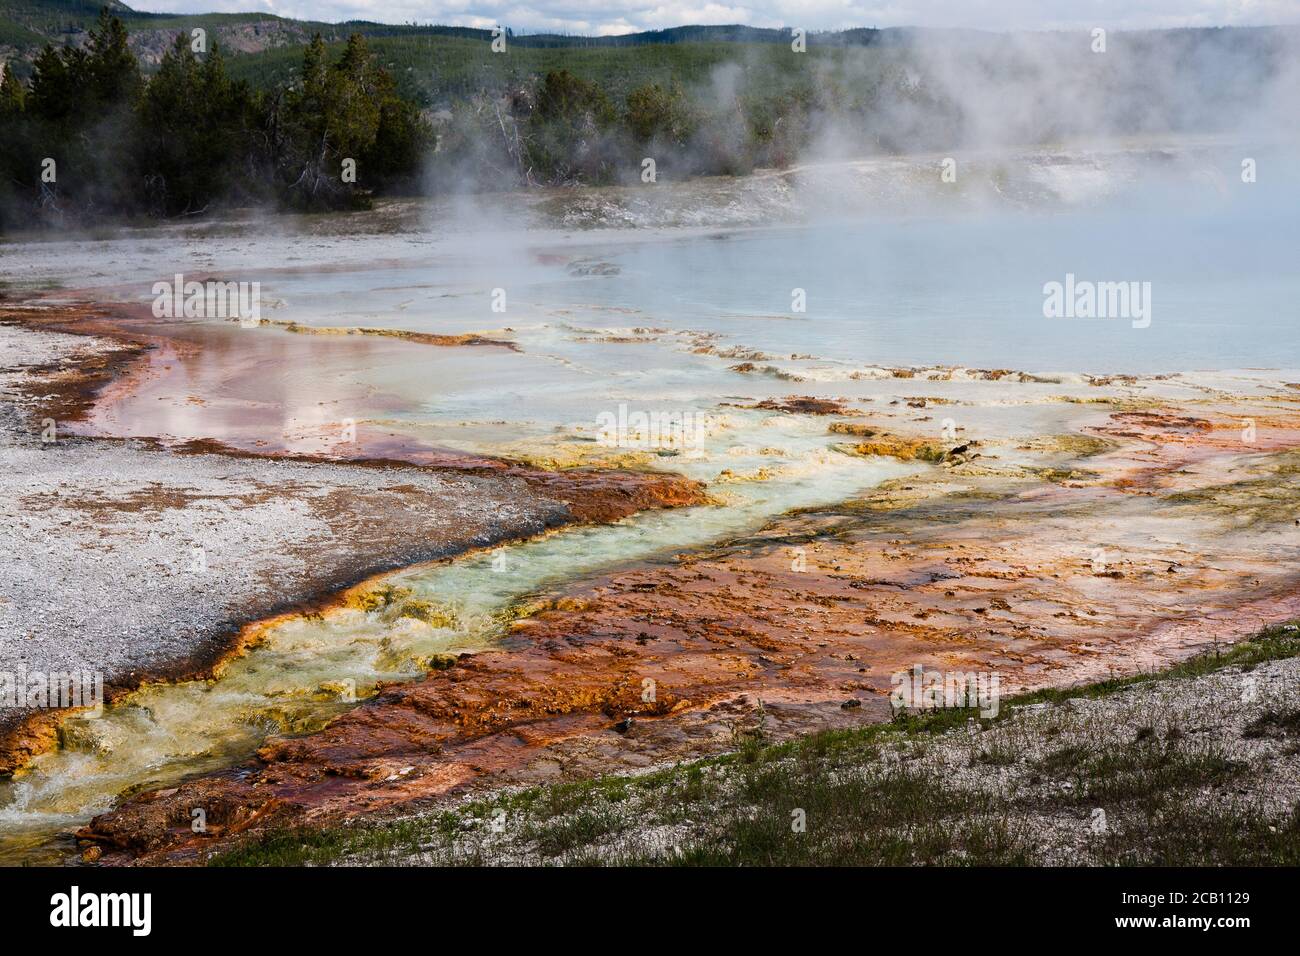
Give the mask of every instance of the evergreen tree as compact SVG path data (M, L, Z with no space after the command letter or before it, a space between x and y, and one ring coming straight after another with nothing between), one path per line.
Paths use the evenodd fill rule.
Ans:
M24 112L26 97L26 91L23 82L8 67L0 66L0 116L14 117Z
M318 34L305 50L300 82L273 111L275 162L288 204L308 209L362 202L371 192L416 178L425 152L432 144L432 132L414 108L400 100L389 75L375 65L364 37L353 33L336 63L328 65L325 45ZM344 180L346 160L356 174L355 182Z
M363 36L353 34L332 66L322 36L315 36L305 50L298 82L255 96L245 82L231 81L220 46L196 56L185 35L178 35L147 82L143 80L122 22L104 11L83 47L44 48L35 59L30 85L8 76L0 84L0 226L29 219L33 207L55 218L147 213L168 216L201 212L217 202L277 197L291 206L327 209L365 201L373 192L415 186L434 138L431 129L414 105L401 99L390 76L376 65ZM55 161L57 180L43 183L40 174L47 158Z
M607 181L611 176L614 163L610 141L606 134L616 120L616 112L604 92L594 84L563 70L548 72L536 89L533 105L526 122L525 151L528 163L539 176L550 182L560 183L583 180L591 182Z
M105 8L101 10L97 27L90 31L89 36L86 78L89 87L83 93L101 104L127 102L133 102L141 87L141 79L136 58L129 50L126 31L121 21Z
M633 90L628 94L625 121L635 141L642 144L654 141L665 145L684 146L694 131L697 120L687 104L686 97L680 87L675 85L666 90L658 84L646 84Z
M182 33L161 60L157 73L149 80L139 106L141 125L140 158L152 211L168 215L190 214L223 199L240 199L260 193L259 184L243 175L255 167L252 131L257 124L257 108L246 84L230 80L221 48L218 44L200 61Z
M348 40L342 57L329 72L327 83L329 94L328 133L331 144L340 157L360 158L374 140L380 120L379 81L378 71L374 68L365 38L354 33Z
M85 80L84 55L80 50L69 49L59 52L47 44L34 60L30 94L30 110L36 117L51 122L63 121L78 111L80 89Z

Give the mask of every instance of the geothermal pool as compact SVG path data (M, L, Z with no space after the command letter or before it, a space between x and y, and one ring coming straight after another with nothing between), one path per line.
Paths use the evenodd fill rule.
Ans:
M415 461L434 449L493 455L547 467L635 467L677 472L707 483L715 505L645 514L608 526L569 528L524 543L398 572L383 583L403 590L393 606L349 607L271 625L261 643L211 681L148 687L109 708L101 719L69 721L63 745L0 787L0 862L57 860L72 849L67 833L126 795L238 763L270 735L311 732L386 681L419 679L439 654L487 648L532 600L587 577L729 540L793 509L832 504L924 465L845 454L823 418L780 405L784 395L810 396L886 412L913 397L932 407L911 426L924 436L1023 440L1072 428L1097 376L1131 375L1177 399L1297 379L1300 359L1300 191L1267 176L1249 186L1233 179L1241 149L1218 144L1183 150L1042 154L983 162L954 204L937 195L925 162L864 164L844 170L665 189L664 205L618 190L582 194L557 213L556 202L498 196L452 206L390 205L371 213L282 223L253 221L206 229L157 229L88 242L0 245L0 270L10 282L61 284L53 298L99 301L129 313L122 326L164 344L148 358L148 373L109 393L79 430L91 434L214 439L247 451L324 453L348 458L382 452ZM263 325L250 329L224 319L159 320L149 315L152 283L179 273L261 283ZM1126 320L1044 318L1043 285L1066 278L1151 283L1150 327ZM631 434L614 443L597 441L599 416L623 408L704 422L694 440L665 447ZM481 335L503 344L439 347L387 337L317 333L343 329ZM1200 376L1156 385L1160 376L1196 371ZM975 370L1011 370L1005 384Z

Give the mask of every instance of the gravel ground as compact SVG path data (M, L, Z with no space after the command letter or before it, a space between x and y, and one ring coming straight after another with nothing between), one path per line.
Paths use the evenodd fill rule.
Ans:
M104 340L0 326L0 672L76 670L101 673L109 685L129 686L145 676L189 673L213 663L241 624L276 613L393 567L538 531L568 518L564 503L538 495L518 479L440 474L425 470L174 453L145 444L64 437L42 442L40 413L30 385L58 365L67 368L116 346ZM0 733L9 730L29 711L0 706Z
M1037 862L1047 865L1102 865L1110 860L1095 858L1098 835L1141 828L1135 807L1077 800L1078 768L1097 755L1124 753L1136 743L1158 751L1176 747L1190 753L1210 753L1236 768L1211 783L1182 793L1183 806L1207 817L1247 807L1281 823L1300 803L1300 750L1293 732L1267 730L1268 715L1295 714L1300 707L1300 658L1267 662L1246 671L1233 667L1197 678L1142 683L1103 698L1076 697L1061 704L1032 704L986 732L949 733L919 755L922 768L935 771L958 788L985 792L1016 804L1020 811L1016 821L1041 855ZM992 752L1007 762L999 767L986 758ZM892 755L901 762L913 756L902 749Z

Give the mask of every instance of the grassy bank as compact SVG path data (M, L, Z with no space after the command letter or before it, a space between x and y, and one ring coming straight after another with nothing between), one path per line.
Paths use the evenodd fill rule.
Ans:
M1267 629L1253 639L1156 673L1005 699L996 718L980 719L967 709L903 715L894 721L772 745L757 727L736 727L737 748L733 753L632 777L617 776L506 793L410 818L315 830L275 831L207 861L220 866L365 864L770 865L1047 864L1142 865L1294 865L1300 862L1300 805L1296 801L1300 744L1300 625Z

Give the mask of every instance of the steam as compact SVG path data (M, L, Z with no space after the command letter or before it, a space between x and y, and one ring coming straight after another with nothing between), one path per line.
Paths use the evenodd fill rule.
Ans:
M904 44L848 50L843 57L815 61L819 105L812 120L815 134L804 159L842 158L847 154L928 152L938 150L987 151L1177 134L1297 136L1295 117L1300 101L1300 31L1292 27L1228 30L1189 30L1109 34L1099 38L1088 32L999 34L943 31L909 31ZM841 98L862 109L835 109L819 91L845 90Z
M649 152L669 179L679 180L702 173L745 173L754 165L771 167L945 151L990 152L1179 136L1247 136L1264 140L1293 139L1299 134L1294 119L1300 104L1300 28L1243 28L1132 32L989 33L936 30L883 31L870 46L818 46L818 36L809 37L809 53L795 53L786 44L736 45L735 54L685 90L699 123L689 143L653 143ZM530 184L516 156L520 130L511 111L511 93L452 104L428 182L433 192L460 192ZM626 140L590 144L609 152L623 184L635 185L639 147ZM620 109L626 90L606 90Z

